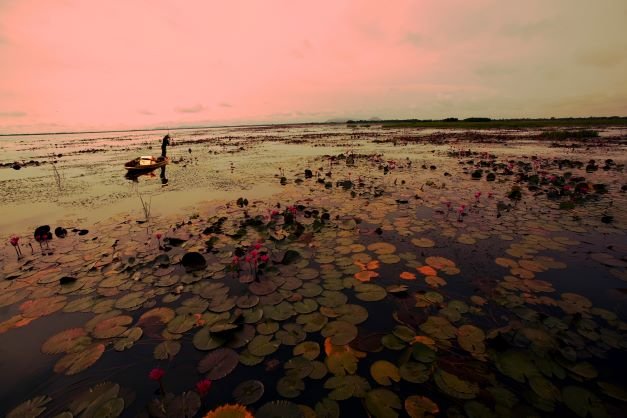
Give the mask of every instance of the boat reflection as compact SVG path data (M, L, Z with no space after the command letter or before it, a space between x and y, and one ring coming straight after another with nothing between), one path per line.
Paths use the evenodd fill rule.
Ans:
M156 168L150 168L152 169L129 171L123 176L128 180L130 180L134 182L138 182L140 177L144 176L152 178L156 177L155 172ZM160 178L162 185L167 185L169 180L166 176L166 165L159 167L160 171L159 178Z

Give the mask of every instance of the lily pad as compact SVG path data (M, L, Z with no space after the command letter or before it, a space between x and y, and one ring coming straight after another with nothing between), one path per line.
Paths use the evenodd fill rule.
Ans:
M264 392L264 386L262 382L258 380L249 380L239 384L233 391L233 396L236 401L241 404L245 405L249 405L254 403L258 401L263 396Z
M604 404L603 401L591 392L586 389L576 386L567 386L562 389L562 395L564 402L569 409L578 416L583 418L587 417L598 418L604 418L609 417Z
M111 318L105 319L98 323L93 330L93 334L95 338L104 339L116 337L122 334L127 330L127 326L132 322L133 318L129 316L125 315L120 315Z
M415 395L412 395L406 398L404 403L405 409L410 418L424 418L428 416L427 414L431 415L435 415L439 412L439 408L437 404L427 397Z
M392 363L385 360L378 360L372 364L370 368L370 372L374 380L381 385L388 386L392 384L392 382L400 382L400 376L398 367Z
M349 343L355 339L358 334L358 330L356 326L348 322L344 321L334 321L329 323L323 328L321 332L322 336L331 338L331 343L335 345L345 345Z
M437 369L434 375L435 384L446 394L457 399L474 399L479 392L479 386L475 383L469 382L458 377L441 369Z
M218 380L223 378L232 372L237 367L239 360L238 354L234 350L227 348L219 348L208 353L199 363L198 368L199 373L206 374L206 377L211 380Z
M51 397L45 396L38 396L24 402L16 407L7 414L6 418L35 418L41 415L46 409L45 405L52 401Z
M156 346L154 350L154 358L158 360L172 360L181 349L181 345L178 341L166 340Z
M294 347L293 352L295 356L299 355L308 360L315 360L319 356L320 352L320 347L318 343L311 341L306 341L301 343Z
M248 349L251 354L260 357L264 357L273 353L278 349L280 345L279 341L273 339L272 335L258 335L248 344Z
M378 388L368 392L365 397L365 404L367 409L372 416L376 418L394 418L398 417L397 409L398 410L402 409L402 404L400 398L393 392L387 389Z
M324 387L326 389L330 389L329 398L338 401L345 400L354 397L363 398L370 389L370 385L367 380L360 376L352 375L346 375L344 376L336 376L332 377L325 382Z
M71 352L78 348L83 347L91 343L91 339L83 328L71 328L54 335L47 340L42 346L41 351L46 354L55 354Z
M105 346L102 344L93 344L86 347L84 350L68 354L58 360L54 367L54 371L57 373L62 373L68 375L74 375L90 367L101 357L104 352Z

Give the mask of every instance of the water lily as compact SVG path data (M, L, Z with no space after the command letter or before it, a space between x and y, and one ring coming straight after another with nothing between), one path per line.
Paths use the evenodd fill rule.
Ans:
M165 370L161 368L153 368L149 373L149 375L148 375L151 380L156 381L159 383L161 394L163 396L165 396L165 391L162 380L165 374Z
M22 256L21 250L19 246L19 237L17 236L12 236L9 241L14 248L15 248L18 259L19 260Z
M157 381L161 381L165 374L165 370L161 368L153 368L149 373L149 378L152 380Z
M199 381L198 381L195 386L197 391L201 397L203 397L207 395L212 385L212 381L207 379L203 379Z

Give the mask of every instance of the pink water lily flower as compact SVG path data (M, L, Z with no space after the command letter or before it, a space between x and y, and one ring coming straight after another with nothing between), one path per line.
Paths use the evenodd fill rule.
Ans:
M161 368L154 368L150 371L149 376L150 380L159 381L164 377L165 374L165 371Z
M207 379L202 379L196 383L196 389L201 398L207 395L212 385L212 381Z

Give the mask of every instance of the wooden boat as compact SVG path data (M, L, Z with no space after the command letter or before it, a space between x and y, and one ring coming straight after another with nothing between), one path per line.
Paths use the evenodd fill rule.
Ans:
M164 166L169 163L169 158L165 157L142 156L125 163L124 168L130 172L147 172Z

